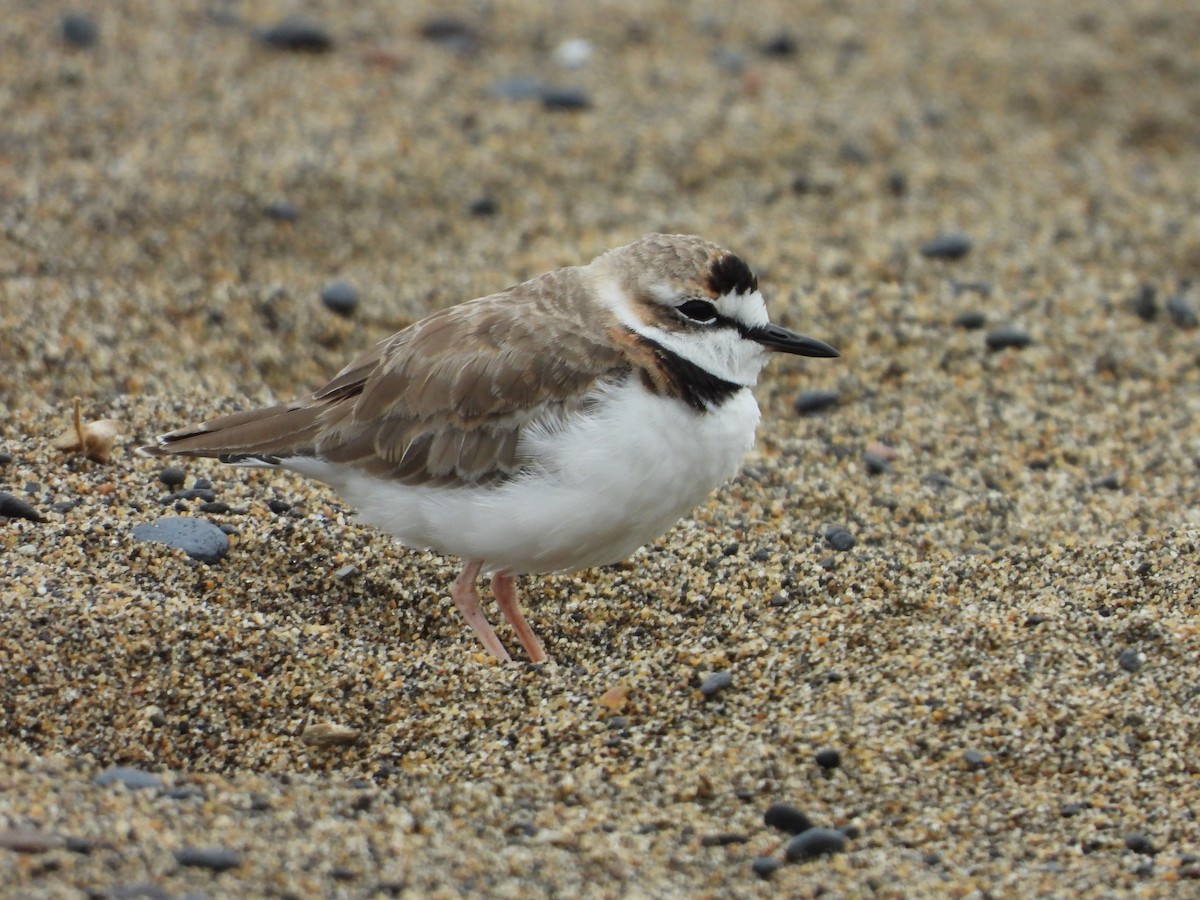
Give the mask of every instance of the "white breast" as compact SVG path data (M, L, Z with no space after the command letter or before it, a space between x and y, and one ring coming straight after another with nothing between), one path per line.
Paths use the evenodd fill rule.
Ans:
M525 439L520 452L541 464L523 477L496 487L408 487L315 461L288 462L289 467L332 484L358 511L361 519L395 536L403 544L469 559L483 559L489 571L511 569L518 574L573 571L618 561L663 533L737 471L740 459L752 445L760 411L750 390L741 390L717 409L701 414L676 399L652 395L634 378L606 390L590 414L554 432L544 432Z

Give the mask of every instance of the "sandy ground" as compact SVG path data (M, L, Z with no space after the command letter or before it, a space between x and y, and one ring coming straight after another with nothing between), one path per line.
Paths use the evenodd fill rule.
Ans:
M10 0L0 38L0 486L40 518L0 518L0 881L17 897L340 896L979 896L1200 896L1200 334L1187 314L1200 309L1200 9L1195 4L869 3L602 3L572 12L500 0L432 28L433 5L306 3L335 43L325 54L269 49L253 33L296 9L283 3L93 3L94 46L69 46L57 4ZM169 500L161 463L131 453L158 431L316 386L362 348L427 312L591 256L650 231L695 232L743 254L757 270L777 320L840 347L840 361L777 361L758 390L765 420L742 475L626 565L526 582L527 607L553 662L502 669L485 658L446 600L456 561L394 548L322 487L291 476L187 463L185 489L207 479L215 500ZM763 823L770 805L786 802L847 837L844 852L757 875L752 860L783 857L788 835ZM211 566L131 534L164 514L205 517L232 533L228 556ZM77 396L87 420L118 419L123 433L108 464L53 448ZM318 294L334 278L349 279L361 298L349 318L330 313ZM587 108L563 110L519 94L533 83L576 92ZM941 234L970 239L958 260L921 254ZM833 406L801 416L794 403L809 390L837 392ZM576 37L591 42L584 67L564 66L559 45ZM348 728L348 744L312 744L313 726ZM854 537L847 551L830 546L833 525ZM730 682L710 697L700 687L717 672ZM1025 347L989 348L1015 329Z

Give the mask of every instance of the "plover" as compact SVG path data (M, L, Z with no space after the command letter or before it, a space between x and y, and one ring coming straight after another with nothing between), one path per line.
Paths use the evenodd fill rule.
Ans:
M224 416L162 435L144 454L212 457L228 463L288 469L327 483L359 511L359 518L394 536L403 545L460 557L465 564L449 593L489 653L503 662L512 660L480 608L476 582L481 572L490 574L496 603L532 662L547 656L518 606L515 575L571 572L619 561L662 534L734 473L752 443L761 412L751 390L772 351L812 357L837 357L834 347L770 323L756 277L740 257L696 236L652 234L599 256L587 265L558 269L503 291L434 313L375 345L308 398Z

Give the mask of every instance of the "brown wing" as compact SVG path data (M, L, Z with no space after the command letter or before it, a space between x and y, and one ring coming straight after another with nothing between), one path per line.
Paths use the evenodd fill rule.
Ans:
M496 294L438 312L392 336L346 367L308 400L232 415L163 436L149 452L276 459L302 455L345 464L407 484L480 484L514 475L523 464L516 451L522 430L534 424L551 424L579 407L598 380L618 376L628 368L623 354L586 318L589 310L579 269L564 269Z

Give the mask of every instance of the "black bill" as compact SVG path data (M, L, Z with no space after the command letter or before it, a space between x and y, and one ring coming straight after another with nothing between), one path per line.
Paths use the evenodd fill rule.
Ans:
M767 349L802 356L822 358L834 358L840 356L839 352L828 344L816 339L800 335L777 325L770 324L746 330L745 336L755 341Z

